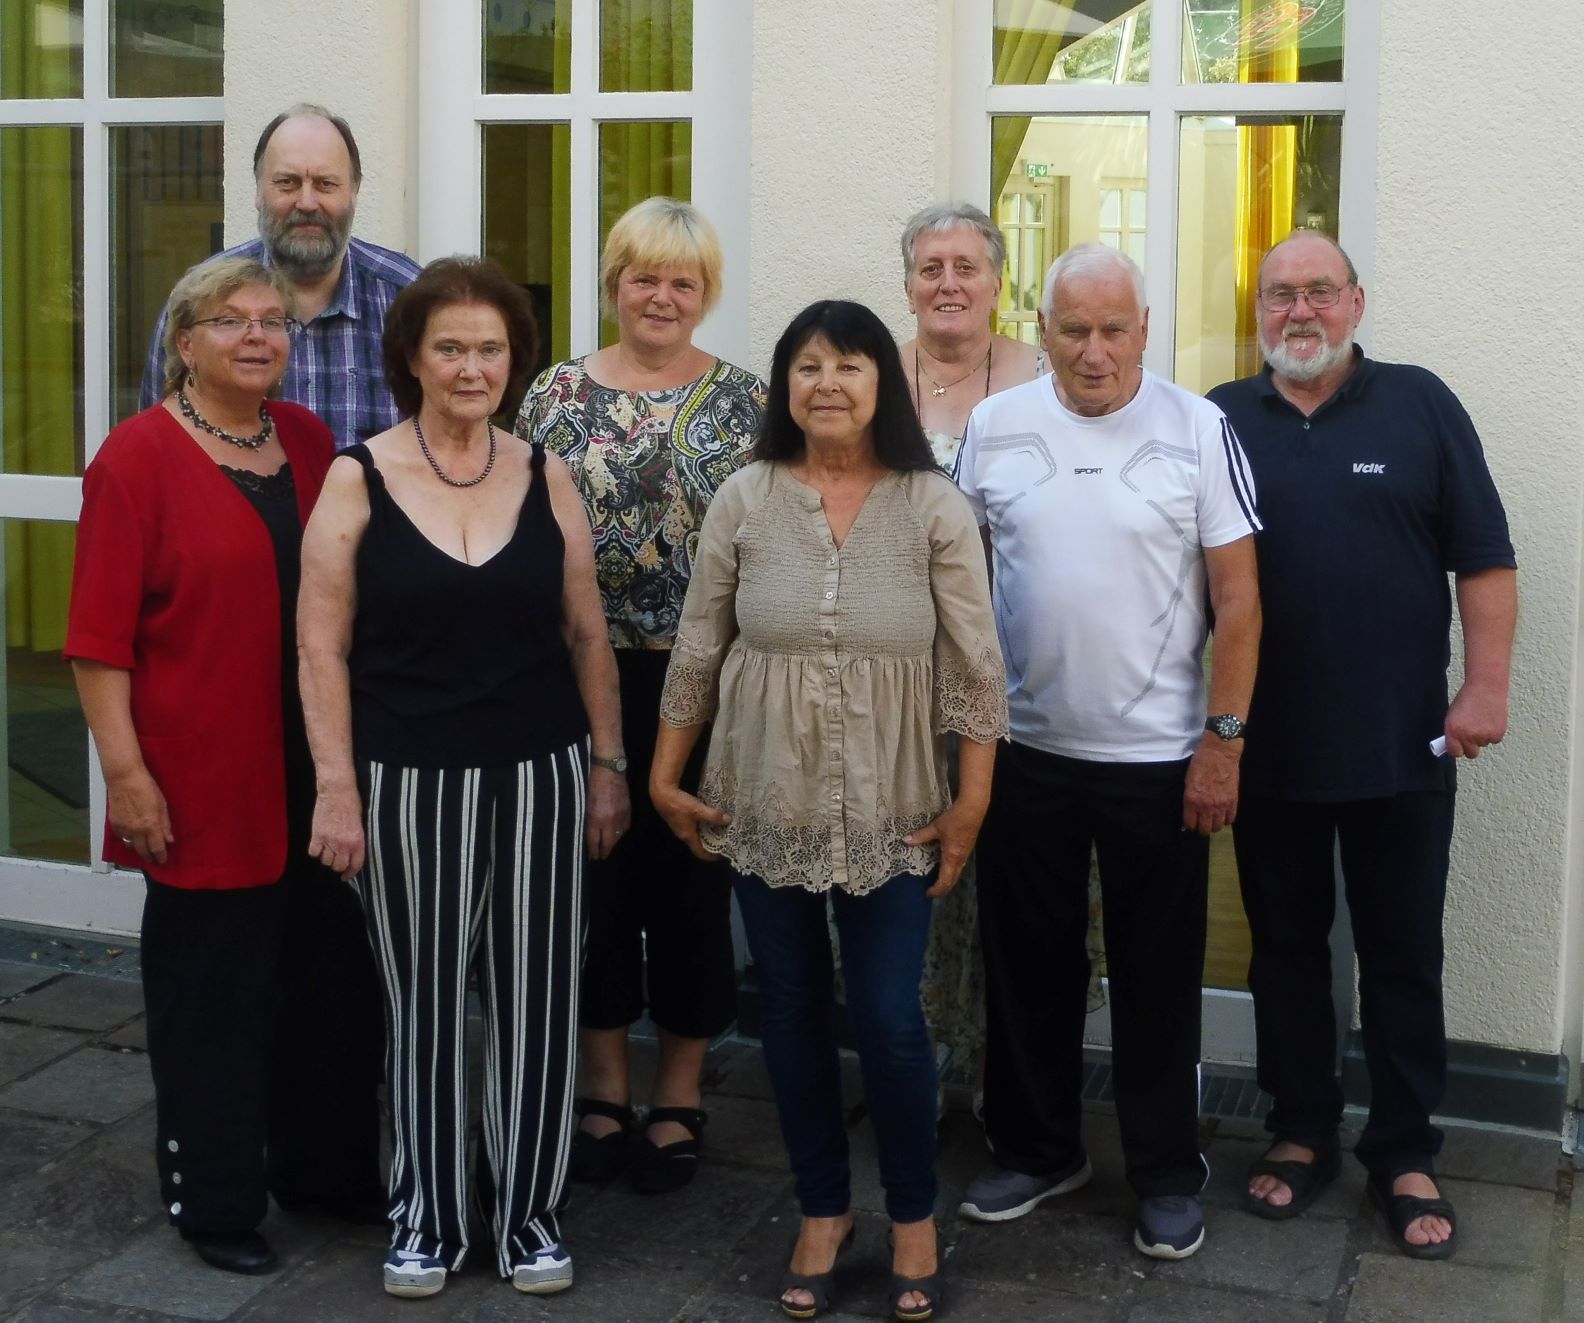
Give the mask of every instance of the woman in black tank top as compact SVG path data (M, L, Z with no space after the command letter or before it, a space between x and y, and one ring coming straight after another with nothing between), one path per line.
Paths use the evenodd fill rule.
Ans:
M528 299L491 262L452 258L431 264L395 301L383 333L387 377L399 407L412 418L336 459L304 541L301 610L302 691L319 790L309 850L359 889L385 990L394 1150L385 1290L400 1297L435 1294L469 1254L464 993L476 971L485 1017L483 1135L491 1176L497 1270L520 1290L546 1294L572 1285L572 1264L559 1236L572 1100L583 853L604 857L628 824L627 784L608 764L622 761L616 675L595 580L592 542L580 500L561 461L492 428L490 416L523 392L536 351Z

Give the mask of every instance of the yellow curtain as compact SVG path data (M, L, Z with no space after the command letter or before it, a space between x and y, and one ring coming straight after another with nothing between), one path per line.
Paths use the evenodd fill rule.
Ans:
M80 347L81 154L79 129L59 126L0 129L0 369L4 383L0 408L0 448L7 473L70 475L78 471L82 369ZM4 529L6 644L42 651L58 650L64 642L75 529L71 523L7 520ZM45 7L11 1L3 7L6 41L0 44L0 88L13 97L59 97L80 95L80 76L68 56L41 43L35 27Z
M608 91L648 91L689 90L692 85L692 0L601 0L601 88ZM691 196L691 124L685 121L607 122L600 126L599 159L600 178L599 241L601 248L612 225L630 207L648 197L660 195L688 200ZM611 344L618 334L614 322L601 318L600 344Z
M998 0L993 37L993 85L1042 85L1048 78L1058 54L1076 39L1068 25L1075 3L1061 3L1057 0ZM992 210L1007 182L1031 122L1031 116L998 117L992 121L992 174L990 199Z
M1292 125L1239 123L1237 130L1238 170L1235 240L1236 304L1236 376L1253 375L1259 368L1257 288L1259 263L1265 251L1292 232L1297 171L1297 129ZM1239 50L1239 81L1245 83L1298 81L1298 23L1274 25L1286 35L1266 50L1254 50L1245 45ZM1249 20L1266 15L1273 7L1296 8L1295 0L1240 0L1245 32L1254 26Z

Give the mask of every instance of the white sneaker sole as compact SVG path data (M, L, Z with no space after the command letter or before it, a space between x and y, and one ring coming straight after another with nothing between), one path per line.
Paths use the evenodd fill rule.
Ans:
M1136 1249L1143 1254L1153 1258L1165 1260L1181 1260L1190 1257L1202 1247L1205 1237L1205 1230L1201 1227L1198 1237L1191 1245L1181 1249L1165 1244L1147 1244L1137 1228L1134 1233L1134 1244Z
M445 1287L445 1278L443 1274L438 1281L416 1281L404 1278L387 1276L384 1280L384 1289L387 1294L401 1298L425 1298L439 1293Z
M991 1211L983 1211L976 1205L966 1200L959 1205L958 1214L973 1220L988 1223L994 1223L1014 1220L1029 1213L1046 1199L1077 1190L1088 1184L1092 1178L1092 1167L1087 1157L1082 1167L1070 1176L1021 1204L1007 1209Z
M527 1294L538 1295L555 1294L569 1289L573 1284L573 1272L570 1262L564 1268L558 1267L544 1274L535 1276L515 1270L511 1278L514 1289Z

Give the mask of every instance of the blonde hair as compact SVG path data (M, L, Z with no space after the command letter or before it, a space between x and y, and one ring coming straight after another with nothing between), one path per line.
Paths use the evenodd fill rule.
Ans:
M164 357L164 396L172 395L186 376L188 370L180 354L177 337L180 332L190 330L207 307L230 296L245 286L258 285L268 287L280 295L286 313L291 316L295 307L292 287L281 273L252 258L227 257L201 263L188 269L174 286L166 305L163 343Z
M613 315L619 278L627 267L696 267L700 272L703 288L703 312L707 315L719 298L723 258L718 237L711 223L692 205L670 197L651 197L633 206L615 222L606 241L601 262L600 277L605 314Z

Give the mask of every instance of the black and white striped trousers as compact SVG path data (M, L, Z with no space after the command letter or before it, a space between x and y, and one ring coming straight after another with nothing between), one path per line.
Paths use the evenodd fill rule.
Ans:
M458 770L411 769L371 762L364 764L367 861L358 881L383 986L387 1015L387 1065L393 1125L391 1187L392 1246L439 1258L454 1271L468 1252L466 996L470 970L478 959L484 1022L483 1141L493 1192L483 1192L502 1276L509 1276L514 1260L559 1241L571 1134L581 945L587 743L581 742L513 767Z

